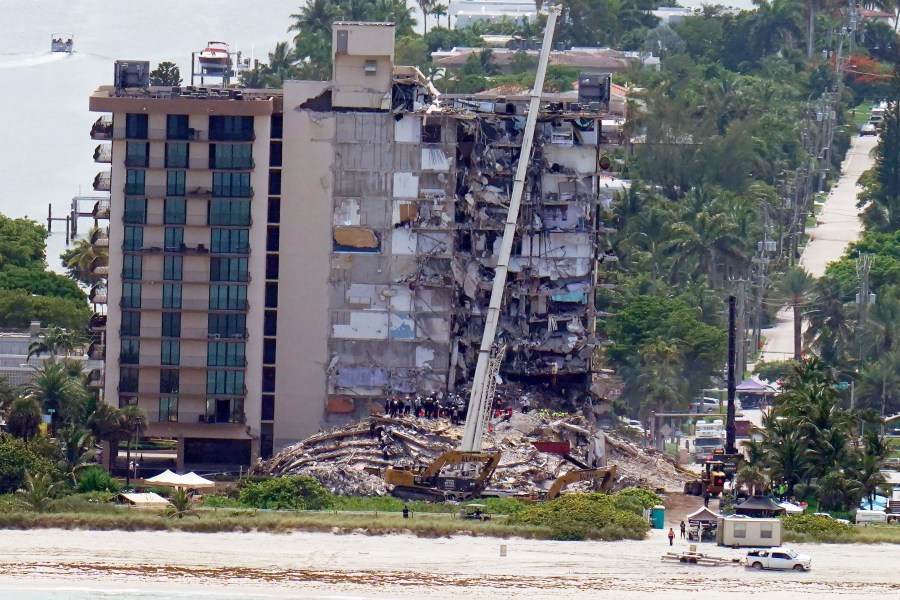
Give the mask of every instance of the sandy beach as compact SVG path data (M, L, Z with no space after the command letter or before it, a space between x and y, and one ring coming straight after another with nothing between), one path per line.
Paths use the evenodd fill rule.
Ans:
M695 598L698 592L714 589L733 598L795 599L834 596L845 598L900 598L900 574L896 566L897 547L885 545L793 545L814 558L812 572L754 572L738 566L708 567L661 563L660 556L669 549L663 531L653 531L646 541L600 542L562 542L463 537L430 539L401 535L378 537L358 534L296 533L282 535L257 533L209 534L158 532L103 532L46 530L14 531L0 531L0 599L21 597L21 589L132 590L116 598L144 598L142 591L184 593L193 598L208 592L234 597L315 598L336 597L453 600L494 600L514 597L561 600L592 597L645 598L652 593L664 593L666 598ZM739 557L741 552L705 544L702 550L721 557ZM500 544L508 545L507 557L500 557ZM56 598L89 598L78 594ZM676 547L687 548L687 542L676 542Z

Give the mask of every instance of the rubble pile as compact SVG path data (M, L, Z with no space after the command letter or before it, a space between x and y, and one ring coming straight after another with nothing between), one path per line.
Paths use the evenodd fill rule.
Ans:
M464 429L441 419L434 420L403 416L390 419L374 416L327 432L322 432L288 448L268 461L260 462L253 470L257 474L274 476L300 474L313 476L334 493L344 495L383 495L389 492L381 477L384 467L427 464L443 452L458 448ZM539 452L531 443L538 440L569 441L572 456L584 461L588 453L592 435L585 418L579 415L556 417L545 411L533 411L526 414L516 412L507 420L499 422L495 419L485 439L484 449L501 449L502 460L491 482L491 488L515 494L532 494L547 490L555 478L575 468L559 455ZM672 458L660 452L639 446L612 432L607 432L606 439L609 463L618 467L616 489L635 485L661 491L680 491L691 476L679 469ZM573 489L588 489L590 483L572 485Z

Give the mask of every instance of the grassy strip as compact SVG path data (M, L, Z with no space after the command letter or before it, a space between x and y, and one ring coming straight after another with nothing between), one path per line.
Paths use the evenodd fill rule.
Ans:
M845 533L827 533L823 532L814 534L784 531L782 537L784 542L813 543L855 543L872 544L879 543L900 544L900 526L890 525L877 525L873 524L868 526L855 527L853 531Z
M92 513L86 512L35 513L27 512L14 512L0 515L0 528L14 529L56 528L69 530L178 531L205 533L230 532L250 532L287 533L299 531L330 532L338 534L361 533L372 535L406 533L422 537L442 537L458 534L507 538L552 539L552 533L548 528L522 525L510 525L500 521L485 522L459 519L441 515L414 516L408 520L397 514L355 514L328 512L299 512L199 510L196 516L186 516L182 519L165 517L161 512L142 509L121 509L110 507L109 511Z

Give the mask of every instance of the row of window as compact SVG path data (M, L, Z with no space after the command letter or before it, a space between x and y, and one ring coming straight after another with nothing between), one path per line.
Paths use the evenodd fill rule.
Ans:
M222 338L246 337L247 319L246 314L209 314L207 318L207 326L208 336ZM161 337L177 338L181 336L181 312L161 312ZM121 312L122 317L120 335L124 337L137 337L141 335L141 313L137 311L126 311Z
M216 197L228 198L232 197L239 198L245 198L252 197L252 189L250 185L250 172L221 172L217 171L212 173L212 195ZM146 169L126 169L124 192L127 195L145 195L147 191L146 184ZM186 171L178 170L170 170L166 172L167 178L165 196L183 196L187 195L186 180Z
M208 161L205 165L212 169L251 169L254 165L252 157L252 145L246 144L208 144ZM165 144L165 156L164 167L171 169L186 169L191 167L190 158L190 145L186 142L170 142ZM150 167L150 142L136 141L127 141L126 146L125 166L145 168Z
M206 214L206 224L214 226L249 226L251 222L250 209L250 201L244 200L217 200L208 202ZM147 223L148 213L148 202L147 198L130 196L125 198L124 206L125 210L123 219L126 224L141 225ZM164 200L163 224L182 225L187 224L187 200L183 198L168 198Z
M246 367L245 342L207 342L207 349L206 366L217 367ZM161 351L160 356L162 365L168 365L177 366L181 364L181 342L176 340L165 340L161 340ZM140 339L125 338L121 340L120 363L133 365L140 364Z
M224 370L208 369L207 374L204 394L213 395L246 395L245 378L245 372L241 370ZM159 394L181 394L180 373L179 369L161 369L159 379ZM124 393L138 393L139 389L140 369L129 366L122 366L120 372L119 392Z
M238 285L210 285L208 306L209 310L247 310L248 306L246 291L248 286ZM122 285L122 297L120 305L123 308L141 308L141 296L142 286L141 282L124 281ZM163 283L162 308L182 309L182 285L171 283Z
M208 140L213 141L250 141L254 140L253 125L253 116L223 116L215 115L208 118L209 133ZM166 138L172 140L188 140L195 139L196 135L189 126L189 115L167 115ZM149 119L147 114L139 113L127 113L125 120L125 136L130 139L147 139L149 131Z
M277 328L278 287L280 239L280 214L281 200L277 196L281 195L282 177L282 161L281 144L273 142L270 147L269 196L268 207L266 242L266 272L264 326L262 378L260 441L260 453L263 458L270 458L274 452L274 432L277 344L276 338ZM282 115L273 115L271 133L273 139L282 137L283 123Z
M207 400L205 414L196 415L188 415L188 421L197 418L200 422L213 423L244 423L244 401L240 399L223 400L211 398ZM161 423L165 421L174 422L179 421L178 396L166 396L159 399L159 414L158 419Z

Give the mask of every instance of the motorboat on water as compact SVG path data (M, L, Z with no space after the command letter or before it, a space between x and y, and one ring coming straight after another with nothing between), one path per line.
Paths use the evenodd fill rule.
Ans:
M204 49L199 53L198 60L200 67L205 73L214 74L224 73L223 72L231 69L231 56L229 46L226 42L209 41Z
M74 50L73 34L68 32L52 33L51 42L51 52L67 53L72 54Z

